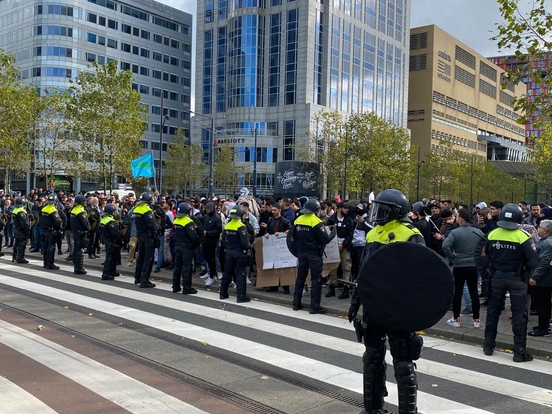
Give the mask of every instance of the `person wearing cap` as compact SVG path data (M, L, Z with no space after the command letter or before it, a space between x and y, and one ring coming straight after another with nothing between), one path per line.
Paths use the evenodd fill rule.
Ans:
M235 205L229 212L230 221L225 226L222 232L222 239L223 243L226 247L226 253L225 268L221 283L219 295L220 300L229 298L228 289L231 282L235 278L238 303L250 302L251 299L246 295L246 267L250 261L252 244L250 245L248 232L246 226L242 221L244 211L241 206Z
M302 309L301 299L303 289L309 269L311 276L311 300L309 313L314 314L321 314L326 313L326 310L320 306L321 299L322 283L323 253L326 246L336 235L335 228L331 230L330 234L327 233L323 222L314 214L320 209L320 205L317 200L313 198L308 200L305 204L305 208L301 209L301 215L295 220L292 232L288 233L288 240L294 239L298 261L297 276L294 293L293 308L296 311Z
M118 252L122 244L123 236L116 221L117 213L116 206L110 203L105 206L104 211L104 215L101 220L100 225L102 242L106 248L106 257L103 266L103 270L101 280L114 280L114 277L119 276L116 270Z
M26 245L31 233L31 229L25 206L25 199L18 197L15 203L15 207L12 213L12 217L15 239L13 249L12 263L14 261L21 264L26 264L29 262L24 258Z
M43 230L44 244L43 254L44 268L51 270L57 270L60 268L54 264L55 253L58 236L63 229L63 224L57 208L58 198L55 192L52 192L48 197L45 206L41 209L39 223Z
M173 293L181 292L185 295L198 293L196 289L192 287L192 264L196 248L201 244L201 239L198 233L198 228L191 216L192 206L186 202L181 202L178 208L178 212L168 236L169 239L174 239L175 243L174 256L174 266L172 282L172 289Z
M72 255L72 259L74 267L74 274L81 275L86 274L84 267L83 249L88 245L89 232L91 231L91 226L85 206L87 202L86 196L80 194L75 197L75 205L70 212L71 231L73 236L74 243Z
M518 205L513 203L502 207L497 223L498 227L487 234L486 239L481 241L477 246L474 253L475 262L480 274L489 273L492 294L488 299L487 315L483 348L485 355L491 356L495 350L498 323L507 292L510 294L510 299L512 315L512 330L514 334L514 362L532 361L533 357L526 351L527 320L527 269L533 269L538 266L540 259L530 235L519 228L524 215ZM485 257L480 254L485 251Z
M351 281L351 270L352 262L351 257L352 243L355 224L351 216L348 215L349 207L346 202L339 202L337 205L337 212L326 220L326 226L335 226L336 230L340 260L340 265L344 280ZM329 277L330 282L328 291L324 297L332 297L336 295L335 291L337 283L337 273L338 269L335 269L330 272ZM344 285L342 293L339 295L339 299L345 299L349 298L349 287Z
M154 252L156 247L157 233L159 230L159 226L156 222L152 208L153 197L149 192L145 192L140 195L139 201L133 211L133 216L136 227L138 243L137 245L138 255L134 275L135 279L134 283L139 284L140 288L152 288L156 286L150 281L150 277L154 260Z

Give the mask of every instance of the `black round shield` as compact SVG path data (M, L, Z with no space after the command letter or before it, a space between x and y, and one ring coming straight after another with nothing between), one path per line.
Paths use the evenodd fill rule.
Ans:
M423 245L409 242L402 243L390 243L379 248L363 263L357 279L359 296L364 307L371 319L390 328L405 331L417 331L429 328L439 321L449 309L452 301L454 286L452 274L449 267L438 254Z

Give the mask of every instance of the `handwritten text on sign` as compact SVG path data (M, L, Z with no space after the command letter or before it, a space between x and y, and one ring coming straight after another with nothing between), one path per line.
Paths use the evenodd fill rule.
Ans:
M262 237L263 247L263 269L277 269L297 266L297 261L296 257L292 255L287 246L285 234L283 234L278 237L270 234L269 238ZM324 252L323 259L323 263L339 263L340 261L337 239L335 237L326 247ZM328 232L330 230L326 228Z

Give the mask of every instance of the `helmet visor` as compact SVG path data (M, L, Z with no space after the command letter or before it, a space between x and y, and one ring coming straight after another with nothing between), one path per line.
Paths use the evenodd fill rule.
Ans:
M368 217L368 222L379 223L384 223L393 220L397 216L396 211L398 206L394 205L386 204L374 201L371 206L370 211Z

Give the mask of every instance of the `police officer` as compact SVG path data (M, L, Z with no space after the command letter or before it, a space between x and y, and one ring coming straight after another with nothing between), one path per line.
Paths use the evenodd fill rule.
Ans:
M174 261L173 280L172 289L173 293L182 291L183 294L196 294L197 290L192 287L191 272L196 249L202 241L197 233L197 226L190 216L193 207L187 202L179 203L178 212L173 224L169 237L175 239Z
M496 345L496 341L498 321L505 302L506 293L509 291L512 315L512 328L514 335L514 362L524 362L534 359L526 350L527 312L526 306L527 284L526 275L528 269L536 268L540 261L530 234L520 229L520 225L523 219L523 212L517 204L507 204L502 208L497 223L498 227L487 234L487 242L479 243L474 253L477 266L482 275L488 272L491 278L490 283L492 293L488 299L488 304L485 332L485 339L483 349L486 356L492 355ZM481 252L484 248L485 258L481 258Z
M13 251L12 261L16 261L18 263L25 264L29 262L24 257L26 245L31 233L31 229L25 206L26 205L25 200L21 197L16 199L14 211L12 213L12 217L15 239Z
M417 380L413 361L419 358L424 340L416 333L394 330L369 317L364 309L362 323L364 327L363 338L366 349L363 356L364 413L374 414L387 413L383 408L384 404L384 397L387 393L386 386L385 340L388 336L398 390L399 400L399 414L413 414L417 413L416 401L417 397ZM394 189L389 189L381 192L374 200L369 214L368 221L375 224L374 228L368 232L366 237L367 241L362 260L363 264L367 263L374 252L383 245L400 242L411 242L425 245L423 237L417 228L413 226L407 215L409 211L409 202L403 193ZM355 319L361 304L357 289L355 289L349 311L349 323ZM357 279L358 284L367 283L367 278L385 278L385 274L366 274L361 271Z
M224 273L222 278L220 292L220 299L225 299L229 297L228 290L230 284L233 278L235 279L237 294L237 303L250 302L250 298L246 296L246 275L245 271L250 259L252 245L250 243L246 225L241 220L244 214L244 210L241 206L237 205L230 210L229 217L231 219L224 228L222 234L222 240L226 247L226 264Z
M116 207L112 204L107 204L104 208L104 215L100 222L102 241L106 248L106 258L103 265L102 280L114 280L114 276L120 276L116 271L118 253L123 239L123 235L119 228L115 218L117 211Z
M83 252L84 247L88 245L89 237L89 232L91 231L91 227L87 212L85 209L86 199L84 195L79 194L75 198L75 205L71 211L70 215L71 225L71 229L74 241L73 254L74 274L81 274L83 275L87 273L83 266L84 259Z
M57 194L51 193L48 197L45 205L41 210L39 224L43 228L44 245L43 256L44 264L44 268L51 270L57 270L60 268L54 264L55 253L58 237L63 228L63 223L57 208L58 200Z
M294 293L293 310L297 310L302 309L301 299L303 289L309 269L311 274L311 300L309 313L314 314L321 314L326 313L326 310L320 306L322 286L323 253L326 245L335 237L335 229L328 234L322 221L318 218L316 214L320 209L320 203L315 199L308 199L305 203L304 208L300 210L300 215L295 219L294 224L292 237L295 237L298 262L297 278Z
M137 244L138 257L135 270L135 284L139 284L141 288L152 288L156 286L149 280L154 262L154 253L156 246L157 234L159 227L155 219L152 207L153 198L150 193L145 192L140 195L139 201L134 209L133 214L137 231Z

